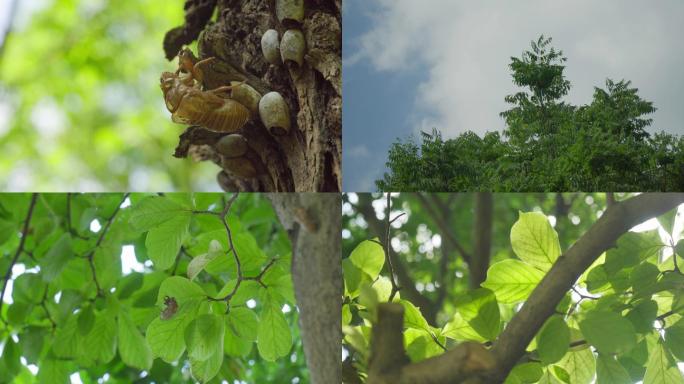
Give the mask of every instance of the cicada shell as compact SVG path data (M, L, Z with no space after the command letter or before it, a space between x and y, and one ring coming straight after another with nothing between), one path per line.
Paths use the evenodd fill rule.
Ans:
M162 311L159 317L163 320L167 320L174 316L177 312L178 310L178 305L174 297L165 296L164 303L165 307Z
M203 91L198 78L201 78L201 72L198 67L204 60L192 66L190 59L184 55L180 55L179 70L174 73L168 72L162 73L160 86L164 95L166 107L172 114L172 121L183 124L202 126L210 130L220 132L233 132L241 129L250 118L250 112L248 108L235 100L228 98L220 97L217 93L231 89L231 86L221 87L215 90ZM181 73L182 69L188 73Z

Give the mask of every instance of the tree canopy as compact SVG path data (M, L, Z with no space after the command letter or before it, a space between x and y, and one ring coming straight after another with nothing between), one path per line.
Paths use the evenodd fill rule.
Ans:
M684 188L684 138L664 133L651 134L646 130L653 122L649 116L657 110L652 103L642 99L630 81L606 79L605 88L596 87L591 104L576 107L563 101L571 86L564 74L566 57L550 45L552 39L541 36L520 58L512 57L510 65L513 83L524 89L504 98L512 107L500 114L507 124L503 133L490 132L481 137L469 131L450 139L444 139L438 131L422 133L421 142L399 140L390 147L387 164L389 171L375 185L383 191L580 191L677 191Z
M84 384L103 380L114 383L207 382L307 382L308 375L297 324L298 317L291 277L291 244L269 201L260 195L180 194L148 195L140 194L0 194L0 269L3 275L0 308L0 382L27 383L68 383L70 376L77 374Z
M684 317L683 228L681 213L684 195L653 194L640 196L593 194L401 194L393 194L389 210L386 196L366 194L346 194L343 211L343 261L345 288L343 311L344 383L413 382L478 382L590 384L595 378L597 383L684 383L684 376L676 364L684 361ZM392 324L395 312L403 313L403 322Z

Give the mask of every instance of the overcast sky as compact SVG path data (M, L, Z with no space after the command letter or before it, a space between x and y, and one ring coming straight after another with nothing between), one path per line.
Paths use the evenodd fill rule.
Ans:
M466 1L446 0L345 0L343 19L344 46L343 57L344 82L343 151L344 189L348 191L375 190L374 180L383 176L388 147L397 138L405 138L422 130L439 129L448 138L470 129L481 135L487 131L504 129L504 124L498 114L507 108L503 97L515 91L508 66L511 56L518 56L541 34L552 37L554 46L562 50L568 59L565 74L573 86L565 101L575 104L590 103L594 86L604 86L606 78L631 80L641 97L654 102L657 109L651 130L684 134L684 55L682 39L684 35L684 1L680 0L571 0Z

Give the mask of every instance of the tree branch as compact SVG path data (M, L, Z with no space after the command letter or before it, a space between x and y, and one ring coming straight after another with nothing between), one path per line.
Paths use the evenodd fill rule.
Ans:
M479 288L481 283L485 281L490 260L493 217L493 198L491 193L487 192L480 192L475 195L475 210L473 231L474 247L474 251L469 263L470 277L469 283L471 289L475 289Z
M28 236L30 222L31 220L38 196L38 193L33 193L31 199L27 214L24 223L23 229L22 229L20 242L15 254L10 263L4 277L3 282L3 286L2 291L0 294L0 319L5 320L2 316L2 306L4 302L4 296L8 282L11 276L13 267L23 250L27 236Z
M433 207L423 194L419 193L415 195L422 205L428 212L433 219L446 240L451 242L454 247L461 255L465 261L469 264L472 256L465 250L453 234L453 230L445 217ZM448 213L448 211L444 211L444 213Z
M94 256L96 251L100 246L112 223L117 214L120 210L122 205L130 194L129 193L125 193L122 199L115 209L111 216L107 220L103 228L102 229L94 247L86 256L90 267L93 280L96 286L97 292L97 297L102 297L103 293L102 289L97 279L96 271L94 263Z
M664 213L684 202L684 193L671 194L643 194L625 201L616 203L572 246L564 254L560 256L520 310L513 318L495 343L492 350L497 360L497 367L494 373L496 382L502 382L519 359L525 352L527 346L549 316L553 314L556 307L565 294L584 271L605 251L614 246L618 238L632 228L648 219Z
M391 224L393 220L390 219L391 209L391 193L387 193L386 200L386 230L385 253L385 258L389 269L391 286L392 286L388 302L391 302L396 294L400 289L395 280L396 280L395 272L393 267L392 260L389 256L390 248L390 236Z
M396 254L390 247L388 256L392 261L399 284L402 288L402 297L410 301L420 308L425 318L430 324L435 325L436 315L439 310L432 301L417 290L415 286L415 283L409 274L404 264ZM383 229L383 225L381 221L377 219L372 203L372 198L370 194L358 194L359 203L356 206L357 211L362 215L368 224L371 234L376 236L382 240Z

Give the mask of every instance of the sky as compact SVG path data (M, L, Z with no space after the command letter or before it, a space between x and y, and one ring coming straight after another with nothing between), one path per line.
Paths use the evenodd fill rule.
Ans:
M657 109L650 131L684 134L684 103L678 91L684 88L684 56L681 39L684 34L684 0L664 0L648 2L636 0L521 0L517 1L391 0L345 0L343 12L343 75L344 97L343 122L343 188L347 191L375 191L374 180L382 177L390 144L398 138L404 140L422 130L429 131L436 127L447 139L469 130L481 135L488 131L503 130L504 124L498 113L508 109L503 97L518 90L512 83L508 66L512 56L519 57L540 34L553 38L553 46L562 50L568 59L565 74L573 86L565 101L578 105L590 103L595 86L604 87L606 78L631 80L642 98L654 102Z

